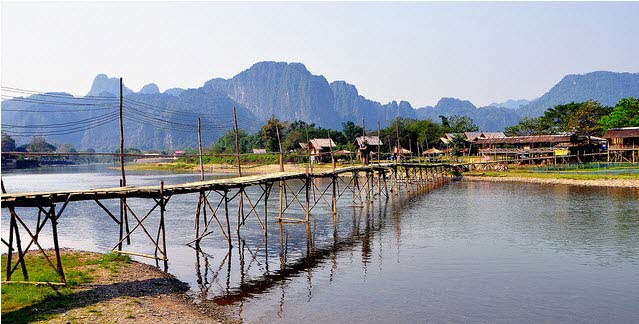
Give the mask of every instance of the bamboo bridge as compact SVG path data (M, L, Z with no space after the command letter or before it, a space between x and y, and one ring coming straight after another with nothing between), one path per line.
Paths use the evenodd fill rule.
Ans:
M448 164L395 163L378 163L373 165L345 167L321 172L280 172L258 175L167 185L162 182L157 186L125 186L110 188L45 192L6 193L4 189L1 198L2 208L8 208L10 219L9 239L1 238L8 249L6 268L6 282L10 282L12 274L20 267L24 281L30 284L24 256L34 246L43 254L46 261L55 271L60 279L60 284L66 284L60 253L57 228L64 223L60 218L70 203L82 201L93 201L101 211L120 227L113 248L115 252L153 259L167 271L168 263L166 232L166 207L172 196L191 194L199 196L194 217L194 237L185 243L199 248L200 242L216 232L227 241L230 249L233 243L231 236L231 217L234 217L235 230L239 235L241 226L250 218L255 218L266 238L269 221L293 223L309 223L314 208L319 204L329 207L335 223L337 212L337 201L347 195L355 208L375 199L387 199L398 192L416 190L435 184L441 185L453 179L458 167ZM153 255L127 251L123 250L123 243L130 244L132 232L144 232L154 250ZM54 256L49 256L38 240L47 222L50 222ZM149 202L149 208L143 213L134 211L126 200L138 198ZM38 213L36 224L28 224L18 212L33 210ZM269 220L269 204L277 195L277 217ZM111 210L104 204L104 200L120 200L119 213ZM250 187L258 190L259 197L251 199L245 190ZM154 213L159 215L159 222L152 227L147 220ZM292 206L300 206L305 215L301 216L288 209ZM237 210L231 210L228 204L233 201L237 203ZM25 232L29 242L25 245L21 238ZM270 195L274 186L278 193ZM331 181L314 181L318 179L326 179Z

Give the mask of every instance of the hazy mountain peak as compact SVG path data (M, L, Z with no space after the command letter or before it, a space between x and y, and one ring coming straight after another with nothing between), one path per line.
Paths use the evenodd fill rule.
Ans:
M616 104L619 99L632 96L636 97L639 96L639 73L600 71L596 71L583 74L570 74L565 76L545 94L521 108L522 116L541 116L545 110L554 106L571 102L583 102L591 99L597 101L605 106L612 106Z
M90 90L87 94L87 96L93 96L108 95L119 96L120 90L120 79L115 77L111 78L104 74L98 74L95 78L93 82ZM125 86L124 85L123 92L124 95L129 94L134 92Z
M183 92L185 91L184 89L175 87L177 88L173 88L167 89L163 92L166 94L172 95L177 97L178 96Z
M157 85L153 83L146 84L148 85L143 86L139 92L141 94L155 94L160 93L159 89Z
M469 108L476 109L476 106L471 103L471 102L467 100L463 100L455 98L449 97L442 97L435 106L435 108L447 108L451 107L462 108Z
M517 109L530 103L531 101L532 100L522 99L510 99L506 101L501 103L492 103L488 106L499 107L501 107L511 109Z

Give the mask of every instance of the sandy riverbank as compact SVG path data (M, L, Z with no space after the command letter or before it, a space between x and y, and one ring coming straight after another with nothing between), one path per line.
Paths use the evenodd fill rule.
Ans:
M187 284L178 280L172 275L159 270L152 266L134 261L101 263L91 262L104 255L98 253L69 250L62 250L63 260L71 257L75 264L66 266L67 280L77 271L88 274L90 281L69 286L63 295L56 297L49 297L28 306L3 312L3 320L13 318L13 322L79 323L102 322L160 323L224 323L230 321L222 308L214 305L197 305L186 293L189 288ZM35 257L39 255L34 252L28 252ZM14 276L22 277L18 270ZM3 288L3 305L6 296ZM39 289L51 289L44 286ZM18 294L16 291L7 293ZM29 258L26 264L29 268Z
M635 188L639 189L639 180L629 179L600 179L586 180L572 179L550 178L520 177L522 176L501 176L497 177L487 176L470 176L464 175L463 181L477 181L500 182L524 182L529 183L552 184L574 185L579 186L613 187L630 188Z
M131 164L125 166L125 170L137 171L146 170L171 171L190 173L199 173L200 169L199 165L193 164L167 163L151 163L149 164ZM243 175L253 175L279 172L280 168L279 164L270 164L266 165L242 165L242 171ZM237 174L238 170L236 165L224 164L204 164L204 170L206 174ZM307 168L307 164L285 164L284 168L286 172L305 172ZM325 171L331 169L331 165L326 163L314 166L314 171Z

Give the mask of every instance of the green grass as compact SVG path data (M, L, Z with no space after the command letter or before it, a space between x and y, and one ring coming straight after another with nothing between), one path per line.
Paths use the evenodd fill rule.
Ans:
M61 257L67 282L67 286L20 284L21 283L1 284L3 322L6 318L11 322L27 322L37 320L45 320L49 317L42 312L15 312L23 308L41 303L46 303L46 307L51 309L68 306L68 297L75 292L75 288L80 284L92 282L96 266L113 271L132 261L129 257L112 253L100 255L78 252L64 251ZM26 265L30 281L45 282L59 282L59 278L56 272L50 266L42 254L37 252L31 252L26 257ZM24 281L20 266L12 275L11 281ZM2 279L6 281L6 270L7 254L1 256L2 266ZM55 259L53 253L49 252L50 258L55 265ZM18 255L14 254L12 262L16 261Z

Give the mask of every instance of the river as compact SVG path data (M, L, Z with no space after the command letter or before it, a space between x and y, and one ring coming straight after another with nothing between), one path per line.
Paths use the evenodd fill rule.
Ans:
M248 218L239 242L229 251L222 233L217 232L203 240L201 253L186 245L194 236L193 221L197 195L172 197L167 207L167 237L170 272L191 285L191 294L202 302L226 306L231 313L248 323L273 322L293 323L342 322L636 322L639 318L639 190L538 184L465 182L448 184L420 195L404 193L387 201L383 198L361 208L352 206L350 198L340 200L335 225L325 205L316 210L308 229L304 224L286 224L281 227L274 221L269 222L268 240L264 240L259 223L253 218ZM8 192L108 187L118 183L119 173L103 165L46 167L2 174ZM111 250L117 241L117 225L92 202L71 203L60 219L59 231L61 246L100 252ZM198 180L198 175L155 172L128 172L126 181L131 185L157 185L161 179L167 184ZM151 253L152 249L143 232L135 233L132 246L125 246L126 250ZM139 215L152 207L146 201L132 199L131 206ZM18 210L27 219L35 223L33 210ZM45 245L50 245L48 228L42 233ZM151 218L144 223L155 229L158 221ZM118 203L112 200L106 205L115 211ZM2 237L8 237L8 226L2 226ZM6 224L6 211L2 210L2 225ZM299 207L293 214L303 214Z

